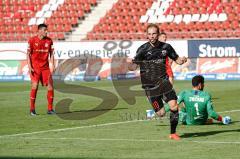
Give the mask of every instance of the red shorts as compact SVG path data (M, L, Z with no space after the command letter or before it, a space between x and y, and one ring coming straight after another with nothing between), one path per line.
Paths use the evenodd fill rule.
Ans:
M51 84L51 86L53 82L52 77L52 76L49 69L39 70L40 69L35 69L33 73L31 74L30 75L31 81L34 82L38 83L40 81L43 86L48 86L48 84Z

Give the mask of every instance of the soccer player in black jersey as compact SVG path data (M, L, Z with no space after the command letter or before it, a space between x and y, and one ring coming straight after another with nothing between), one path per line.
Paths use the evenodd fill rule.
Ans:
M147 32L148 42L140 46L137 51L136 55L133 60L128 67L130 71L136 70L139 65L140 67L140 72L142 87L145 91L148 98L157 115L159 116L163 116L164 109L162 100L169 104L171 110L170 115L170 122L171 132L169 137L170 139L179 140L180 138L176 132L176 128L178 124L178 119L179 115L178 112L177 97L175 91L172 86L168 79L166 71L166 64L167 66L166 60L168 57L174 61L178 64L182 65L187 61L187 57L179 57L178 55L170 44L165 43L158 40L159 34L159 27L154 24L150 24L147 28Z

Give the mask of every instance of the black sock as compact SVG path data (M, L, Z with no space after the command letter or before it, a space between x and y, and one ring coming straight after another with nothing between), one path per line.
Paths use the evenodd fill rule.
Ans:
M176 133L176 128L178 124L178 120L179 116L178 110L172 111L171 109L170 116L170 120L171 130L171 134L172 134Z

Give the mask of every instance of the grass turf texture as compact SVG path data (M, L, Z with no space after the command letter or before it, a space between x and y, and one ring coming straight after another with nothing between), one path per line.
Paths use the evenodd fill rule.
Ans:
M135 98L138 100L133 106L128 104L118 96L119 101L116 107L104 114L87 120L64 120L55 115L51 116L46 114L47 108L46 92L45 88L40 88L38 92L36 104L36 110L40 115L33 117L29 115L29 97L30 83L5 83L7 82L0 83L0 127L0 158L68 158L91 159L114 158L118 159L123 158L189 158L193 159L202 158L214 158L218 159L223 158L239 158L240 144L240 111L226 112L224 111L240 110L239 91L240 93L240 81L206 81L206 90L212 94L213 101L215 110L223 115L230 115L233 121L232 125L224 125L218 124L199 126L188 126L178 125L178 132L182 139L178 142L169 140L169 120L165 118L164 119L147 121L133 121L131 120L144 119L146 109L152 109L145 96ZM68 94L55 91L55 103L65 98L72 98L71 111L76 112L90 110L103 100L79 94ZM99 82L92 82L72 83L109 91L117 95L111 81L101 81ZM191 81L176 81L174 85L177 92L183 89L187 89L191 88ZM50 131L57 129L64 129L66 128L74 128L61 131ZM44 130L45 132L29 134L22 134L23 133L39 132ZM119 121L120 123L107 125L100 125L107 123L114 123ZM17 136L7 136L12 134L21 134ZM133 88L140 89L140 85ZM98 124L101 126L90 126Z

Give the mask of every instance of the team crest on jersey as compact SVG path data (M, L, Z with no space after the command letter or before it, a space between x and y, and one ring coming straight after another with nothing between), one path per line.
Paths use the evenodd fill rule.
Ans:
M45 47L48 47L50 45L47 43L45 43Z
M166 56L167 52L167 50L162 50L162 55L165 56Z

